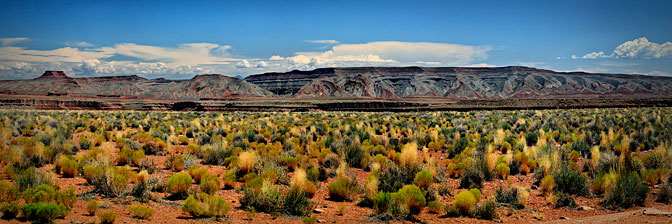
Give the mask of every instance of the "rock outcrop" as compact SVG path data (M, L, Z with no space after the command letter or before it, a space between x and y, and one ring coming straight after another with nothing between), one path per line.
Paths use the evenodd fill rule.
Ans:
M260 97L274 96L270 92L243 80L216 74L200 75L188 80L147 79L136 75L126 76L115 76L80 78L70 78L62 72L47 71L40 78L29 80L10 80L0 81L0 91L16 94L57 96L71 96L117 98L169 99L197 100L203 98Z
M327 68L308 71L293 71L285 73L268 73L250 76L244 80L262 87L279 96L308 98L312 97L379 98L387 99L421 97L434 97L454 99L497 99L520 98L553 98L557 97L568 98L621 97L651 97L672 96L672 78L636 75L587 73L583 72L561 72L518 66L483 68L459 67L363 67L351 68Z

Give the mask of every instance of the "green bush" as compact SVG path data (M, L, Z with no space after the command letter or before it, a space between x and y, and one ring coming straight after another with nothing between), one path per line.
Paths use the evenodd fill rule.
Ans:
M480 201L482 196L480 190L475 188L473 188L468 191L471 192L473 194L476 201L477 202L479 202Z
M620 174L616 180L613 189L609 192L601 203L606 207L611 208L629 208L635 205L644 205L645 200L648 193L649 189L647 185L643 184L638 175L634 172L630 173L626 173Z
M18 188L14 186L8 182L3 180L0 180L0 201L5 202L13 201L18 199L20 193Z
M345 177L341 177L336 181L332 182L328 187L328 191L330 199L333 200L337 201L350 200L354 191L354 183L350 179Z
M89 215L94 216L96 212L99 207L97 200L92 200L86 203L86 209Z
M42 223L52 223L55 219L64 217L70 212L65 206L52 203L37 202L39 203L29 203L21 207L21 211L25 218L32 221L36 221Z
M60 171L63 175L65 177L73 177L77 175L78 169L78 163L75 161L66 157L64 157L59 161L58 162L58 167L60 167Z
M460 180L460 184L459 188L463 188L467 189L472 188L481 188L484 180L483 174L480 170L472 168L470 168L466 170L466 171L462 176Z
M525 139L526 141L528 146L531 146L536 145L538 140L539 134L535 132L531 132L533 133L527 133L526 137L525 135Z
M575 208L578 206L577 205L572 195L561 192L557 192L555 196L555 208Z
M281 194L278 190L273 187L269 187L266 189L255 189L246 187L244 190L244 195L240 202L243 208L253 208L256 210L254 211L270 213L282 212L283 199Z
M310 217L304 217L301 219L304 224L313 224L317 223L317 216L314 216L314 215Z
M98 166L90 165L86 165L82 167L84 178L86 179L88 183L93 183L94 179L99 176L103 174L103 168L102 168Z
M375 209L379 212L383 212L388 210L389 205L391 198L391 193L378 192L376 195L374 205L374 209Z
M179 198L183 198L188 195L188 192L192 182L192 180L191 176L186 173L179 173L172 175L169 179L166 186L167 188L167 192L172 194L171 197Z
M518 188L503 188L499 187L496 191L494 196L497 203L504 204L514 208L522 209L525 206L521 206L519 199L519 193L520 193Z
M17 201L12 201L10 202L2 202L2 204L0 204L0 213L2 213L2 219L10 220L15 218L17 215L20 209L19 202Z
M468 191L463 191L456 195L453 204L460 212L460 214L467 216L471 212L474 207L476 203L476 198L472 192Z
M226 215L230 209L230 205L225 201L221 197L213 195L212 196L204 193L200 193L196 195L190 195L185 201L183 205L182 210L186 212L195 217L221 217Z
M497 215L496 211L497 205L495 201L491 200L488 200L476 206L476 207L474 212L476 217L482 219L491 220L497 217Z
M62 190L57 192L56 191L55 200L57 203L65 206L69 209L73 207L73 206L77 200L77 196L76 195L73 187L71 187L66 190Z
M52 186L44 184L42 184L32 189L27 189L27 190L23 192L23 197L27 203L46 202L50 202L55 199L56 193L56 192Z
M137 204L129 206L128 207L129 213L134 217L141 219L149 220L150 217L154 214L154 210L152 208L145 206L141 204Z
M235 186L236 180L236 176L234 172L232 171L228 171L223 175L222 180L223 178L223 184L225 189L231 189Z
M219 178L213 175L209 174L205 174L201 179L199 187L202 192L212 195L213 194L218 190L220 189L220 182Z
M301 216L308 215L311 210L310 208L311 204L306 193L297 188L292 188L287 194L284 198L283 208L283 212L288 215Z
M443 204L437 201L431 201L427 203L427 209L429 213L437 214L441 212L444 208L443 209Z
M670 184L664 184L660 189L657 194L657 196L656 201L661 203L668 204L672 203L672 188L668 185Z
M434 181L433 175L427 170L421 170L423 171L419 172L415 175L414 182L417 186L423 189L427 189Z
M461 211L456 206L452 205L450 206L445 206L444 209L446 213L446 217L459 217L461 215Z
M421 189L414 185L406 185L396 193L393 193L391 197L391 203L390 207L393 211L396 210L401 212L391 212L395 215L412 214L419 214L424 206L426 205L426 201Z
M101 212L97 214L98 218L99 218L101 223L104 224L113 224L116 220L116 213L113 211L104 211L106 212Z
M555 182L555 192L561 192L573 195L583 196L587 196L589 193L587 180L586 176L585 176L573 169L567 167L563 167L558 171L553 174Z

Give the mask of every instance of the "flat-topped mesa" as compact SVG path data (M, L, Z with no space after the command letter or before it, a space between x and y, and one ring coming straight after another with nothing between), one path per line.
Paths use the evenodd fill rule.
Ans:
M62 71L46 71L39 77L35 79L68 79L69 77Z

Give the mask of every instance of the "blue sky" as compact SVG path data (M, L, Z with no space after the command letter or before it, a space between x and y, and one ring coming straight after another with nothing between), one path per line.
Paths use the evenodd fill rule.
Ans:
M383 1L217 1L193 3L185 1L0 1L0 79L32 78L39 76L43 70L64 70L73 77L138 74L146 77L189 78L196 74L215 73L244 76L263 72L313 69L319 67L364 66L498 66L521 65L563 71L580 71L672 75L672 1L509 1Z

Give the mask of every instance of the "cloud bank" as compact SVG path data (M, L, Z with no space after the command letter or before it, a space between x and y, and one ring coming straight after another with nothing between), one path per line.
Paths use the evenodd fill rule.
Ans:
M227 75L245 75L271 71L285 71L297 69L313 69L321 67L390 66L463 66L482 63L491 47L485 46L469 46L456 44L421 42L405 42L387 41L356 44L343 44L333 40L312 40L307 42L333 45L327 51L297 52L291 56L275 55L269 58L257 58L231 55L232 46L209 43L187 43L174 46L155 46L130 43L121 43L110 46L95 47L88 42L68 42L64 47L48 50L37 50L11 45L28 39L5 38L0 40L3 45L0 49L0 76L6 78L30 78L38 76L45 70L64 70L68 75L76 76L127 75L134 74L149 77L189 78L194 75L208 73L219 73Z
M607 54L602 51L597 52L593 52L580 56L572 55L571 57L574 59L587 59L610 58L642 58L647 59L668 58L672 57L672 42L666 42L661 44L657 43L651 42L645 37L642 37L637 39L630 41L625 42L616 47L610 54Z

